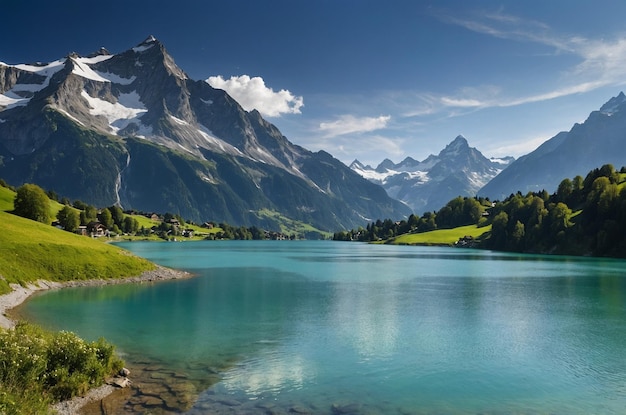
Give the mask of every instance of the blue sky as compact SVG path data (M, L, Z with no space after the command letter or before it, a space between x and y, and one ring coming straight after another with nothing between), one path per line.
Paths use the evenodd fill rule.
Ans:
M131 48L152 34L162 42L181 68L194 80L209 79L211 84L228 90L247 109L257 108L293 142L311 150L326 150L347 164L355 158L375 166L385 158L398 162L408 156L420 160L437 153L460 133L488 157L526 154L560 131L567 130L624 88L626 77L626 2L597 0L508 1L328 0L171 1L113 0L98 2L79 0L34 1L0 0L3 17L0 27L0 61L11 64L56 60L73 51L86 55L103 46L115 54Z

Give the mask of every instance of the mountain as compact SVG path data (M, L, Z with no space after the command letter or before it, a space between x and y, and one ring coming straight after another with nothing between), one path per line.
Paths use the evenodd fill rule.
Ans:
M104 49L85 57L75 53L53 62L15 65L0 64L0 177L13 185L31 182L73 199L79 199L97 206L120 205L126 209L177 213L195 221L212 220L237 225L257 225L270 230L279 225L260 212L273 211L324 230L354 227L379 217L405 217L411 212L405 205L388 197L382 188L363 179L325 151L314 153L292 143L255 110L247 112L223 90L212 88L207 82L190 79L156 38L150 36L140 44L119 54L112 54Z
M431 155L421 162L408 157L397 165L387 159L380 163L375 169L370 166L365 166L357 160L350 164L350 168L372 182L382 185L389 195L406 203L417 213L437 210L444 206L450 200L458 196L475 196L476 192L510 164L513 158L509 157L502 159L488 159L478 150L469 146L468 141L460 134L436 156Z
M584 176L590 171L605 164L613 164L618 169L626 164L626 97L623 92L612 98L597 111L593 111L582 124L575 124L569 132L561 132L544 143L534 151L518 159L499 175L481 189L478 194L495 199L502 199L518 191L524 193L545 190L552 194L564 178L572 178L578 175Z

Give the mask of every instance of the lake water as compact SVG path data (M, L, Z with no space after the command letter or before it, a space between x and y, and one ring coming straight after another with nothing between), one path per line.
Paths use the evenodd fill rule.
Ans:
M257 413L512 414L623 414L626 410L626 262L617 260L521 255L449 248L392 246L322 241L218 241L173 243L133 242L119 245L156 263L197 273L197 278L162 283L71 289L49 292L31 298L18 313L49 328L71 330L90 340L103 336L117 345L130 366L154 364L152 377L165 367L172 377L193 381L195 393L185 407L167 409L191 413Z

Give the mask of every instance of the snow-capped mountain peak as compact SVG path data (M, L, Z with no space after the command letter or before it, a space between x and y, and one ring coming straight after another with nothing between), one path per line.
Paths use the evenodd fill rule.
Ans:
M204 81L190 79L153 35L138 44L114 55L103 48L85 57L75 52L49 64L17 65L0 64L0 176L16 186L27 181L68 196L101 206L115 204L180 213L195 220L208 219L237 224L275 223L257 214L261 208L326 229L350 228L372 218L409 216L407 205L391 199L381 188L354 174L338 160L323 151L315 153L292 143L257 111L247 111L225 91L214 88Z
M465 152L469 149L469 145L466 139L463 135L459 135L440 152L439 157L454 157Z
M513 159L511 156L500 159L487 159L478 150L470 147L465 136L459 135L451 142L437 155L431 155L421 162L408 157L398 164L394 164L391 160L386 159L378 165L376 169L354 162L350 165L351 169L370 181L382 185L390 196L400 200L412 207L416 213L440 209L450 200L458 196L473 196L490 180L502 171Z

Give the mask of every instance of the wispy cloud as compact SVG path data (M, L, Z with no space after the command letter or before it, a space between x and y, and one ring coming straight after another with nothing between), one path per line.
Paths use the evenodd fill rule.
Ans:
M240 75L226 79L221 76L214 76L210 77L205 81L213 87L225 90L230 95L245 109L248 111L255 109L259 111L262 115L270 117L277 117L283 114L300 114L303 104L303 97L293 95L290 91L282 89L277 92L271 88L266 86L264 80L260 77L251 77L247 75Z
M514 142L501 145L494 146L491 148L485 148L484 151L486 151L490 154L496 157L515 155L522 155L527 154L533 151L546 141L546 137L549 137L554 133L546 131L545 133L524 137Z
M347 135L336 136L331 138L311 137L307 141L307 147L314 150L325 150L342 160L347 164L354 160L355 158L366 164L376 165L384 158L398 158L405 155L406 149L405 147L406 143L403 138L393 137L375 134L365 134L357 136Z
M516 96L502 88L493 86L485 87L464 88L455 94L440 95L424 94L422 100L431 106L431 112L438 112L447 108L470 109L478 109L492 107L508 107L544 101L575 94L588 92L603 87L613 85L618 86L626 83L626 38L623 34L610 40L602 39L591 39L581 36L556 33L547 24L499 12L482 14L464 18L448 16L441 17L442 21L462 27L468 30L494 37L522 42L530 42L554 48L554 56L566 54L579 58L579 62L562 73L554 89L528 95Z
M319 131L323 133L325 137L332 137L350 134L370 132L381 129L386 127L391 118L390 116L368 117L358 117L351 115L341 115L337 120L326 122L321 122L319 125Z

